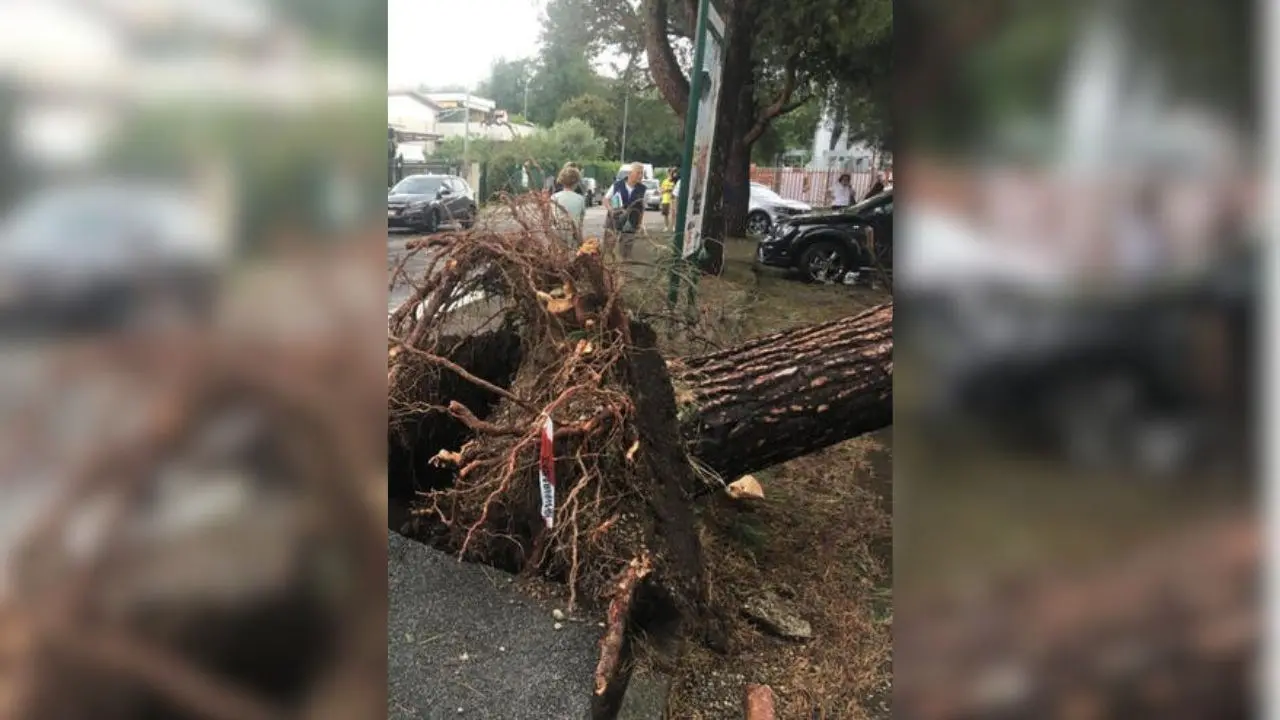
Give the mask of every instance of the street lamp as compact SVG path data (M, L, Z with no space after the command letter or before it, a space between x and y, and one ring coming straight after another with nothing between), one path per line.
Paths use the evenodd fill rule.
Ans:
M532 73L526 68L524 78L523 107L522 116L527 123L528 121L528 107L529 89Z

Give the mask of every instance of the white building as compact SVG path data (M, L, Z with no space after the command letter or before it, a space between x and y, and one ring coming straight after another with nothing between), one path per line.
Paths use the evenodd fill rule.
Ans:
M442 108L427 95L408 89L390 89L388 93L388 123L390 127L413 138L399 143L399 153L407 162L421 161L435 152L436 142L443 136L438 127L438 119Z
M506 121L506 113L497 107L496 101L468 93L428 93L424 95L440 108L437 118L436 130L442 137L461 137L468 133L472 139L484 139L503 141L532 134L537 128L529 123L511 124Z
M849 172L870 171L881 158L877 157L877 150L862 143L850 143L847 132L841 131L833 146L832 142L835 131L834 120L829 113L825 113L817 128L813 139L812 154L807 169L817 171L843 170Z

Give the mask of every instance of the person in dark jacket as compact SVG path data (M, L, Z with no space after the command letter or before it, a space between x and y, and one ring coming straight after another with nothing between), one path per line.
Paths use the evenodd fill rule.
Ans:
M876 174L876 180L862 200L865 200L874 197L885 191L886 186L884 173L882 172Z
M628 176L615 182L604 200L609 208L606 223L607 236L611 236L609 244L616 242L623 260L630 259L634 244L635 234L642 228L646 188L642 181L644 168L641 163L632 163Z

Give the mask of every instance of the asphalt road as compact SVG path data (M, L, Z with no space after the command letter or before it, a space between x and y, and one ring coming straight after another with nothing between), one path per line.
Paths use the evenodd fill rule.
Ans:
M426 237L413 231L401 230L388 231L387 239L387 261L389 274L397 266L407 253L406 243L414 239ZM605 211L604 206L594 206L586 211L584 225L584 237L602 237L604 233ZM414 255L405 265L406 273L412 277L420 277L429 265L436 251L426 250ZM409 287L405 282L399 282L390 290L388 300L388 313L399 306L409 295ZM649 211L645 213L644 226L650 235L661 234L663 221L659 211ZM637 257L641 257L643 252L638 250Z
M518 592L510 575L488 567L464 563L391 532L389 539L388 595L388 711L392 720L431 720L449 718L496 720L586 720L589 714L595 664L598 657L599 617L582 617L556 622L552 607L535 601Z

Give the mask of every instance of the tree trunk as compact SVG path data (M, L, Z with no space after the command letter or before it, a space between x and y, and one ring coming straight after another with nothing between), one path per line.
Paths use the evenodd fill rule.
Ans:
M645 49L651 75L659 92L683 124L689 104L690 86L689 80L684 76L667 36L667 32L669 20L667 0L644 0L643 12Z
M681 431L692 455L727 479L793 459L892 423L892 303L855 316L767 336L728 350L672 362L672 375L681 411Z
M755 98L752 85L755 67L752 57L753 41L752 33L759 13L753 0L734 0L726 9L725 23L726 29L716 127L706 201L708 210L702 228L707 256L700 269L709 274L718 275L723 269L724 243L728 238L745 236L751 145L743 140L755 121Z

